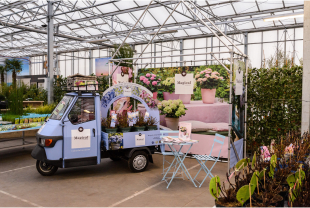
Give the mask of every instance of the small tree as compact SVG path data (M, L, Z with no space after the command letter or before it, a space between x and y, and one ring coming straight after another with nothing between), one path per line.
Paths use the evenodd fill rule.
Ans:
M0 65L0 69L1 79L1 85L4 86L4 74L7 70L7 67L2 65Z
M16 87L16 76L18 72L19 74L22 70L23 63L22 62L22 61L15 58L11 59L6 59L5 62L6 66L5 66L7 69L7 71L12 71L12 84L15 89Z

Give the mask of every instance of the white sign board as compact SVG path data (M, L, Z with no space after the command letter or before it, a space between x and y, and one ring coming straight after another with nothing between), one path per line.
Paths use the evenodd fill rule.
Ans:
M91 133L90 129L83 129L83 131L81 132L78 130L71 130L71 147L72 149L83 148L89 148L91 145Z
M131 96L132 95L132 91L131 87L128 87L124 86L123 89L123 95L126 96Z
M124 76L120 75L122 74L117 74L117 84L123 83L127 83L129 79L129 75L128 74L124 74Z
M139 135L135 135L135 146L142 146L143 145L144 147L145 143L145 134L137 134Z
M193 74L186 74L186 76L182 76L181 74L175 74L175 94L193 94L194 81Z
M242 95L243 93L243 72L240 68L240 70L237 70L236 73L236 84L235 95Z

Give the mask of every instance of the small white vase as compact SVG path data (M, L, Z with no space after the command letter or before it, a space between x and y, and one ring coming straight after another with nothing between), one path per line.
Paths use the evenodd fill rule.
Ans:
M171 129L172 130L178 130L179 118L175 118L165 117L165 119L167 127Z

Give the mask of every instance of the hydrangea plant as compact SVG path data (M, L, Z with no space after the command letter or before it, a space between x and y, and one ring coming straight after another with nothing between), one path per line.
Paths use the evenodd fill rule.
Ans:
M166 117L174 118L178 118L186 114L185 110L187 110L185 107L185 106L181 100L179 99L177 100L165 100L158 104L158 108L161 112L161 115L166 115Z
M167 79L162 82L162 86L163 86L165 92L167 92L171 93L175 92L175 77L168 77Z
M160 85L161 79L160 77L156 75L151 73L148 73L144 76L140 76L138 82L141 85L147 88L152 92L157 92L158 90L158 88L161 84Z
M221 77L219 73L215 71L213 73L212 69L208 68L200 72L197 72L195 76L196 82L197 82L197 86L202 88L203 89L216 89L219 84L222 79L223 81L223 77Z

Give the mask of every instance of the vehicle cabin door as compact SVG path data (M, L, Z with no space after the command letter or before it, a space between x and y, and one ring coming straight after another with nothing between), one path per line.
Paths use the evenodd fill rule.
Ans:
M72 167L84 165L88 165L97 164L97 150L98 144L96 135L97 129L95 113L95 97L78 97L78 98L73 106L70 110L67 117L64 120L64 161L65 167Z

